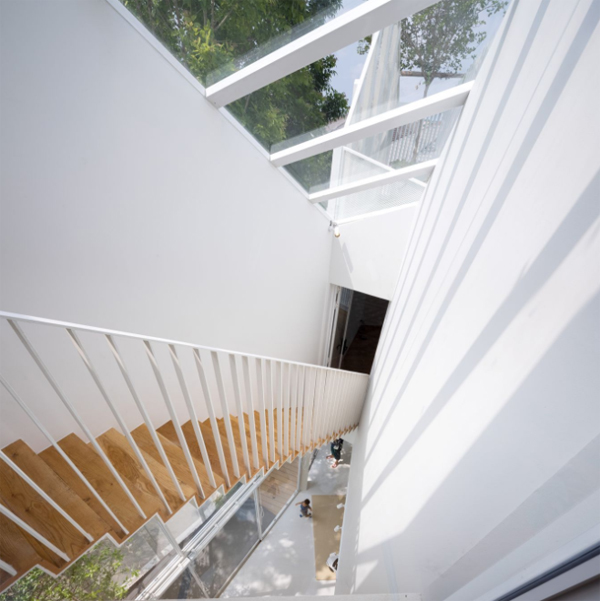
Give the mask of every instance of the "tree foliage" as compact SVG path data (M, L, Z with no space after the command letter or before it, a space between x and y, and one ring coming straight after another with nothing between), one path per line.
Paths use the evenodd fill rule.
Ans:
M122 0L128 6L192 73L207 85L212 83L214 71L224 75L244 66L272 48L274 40L291 36L293 28L318 25L337 13L344 0ZM267 147L274 143L319 127L345 116L348 110L348 98L331 87L330 82L335 73L336 57L330 55L231 104L228 109Z
M0 595L0 601L99 601L124 599L128 588L121 583L128 577L136 575L136 571L125 567L121 551L107 544L101 543L84 555L60 575L55 578L38 568L33 569L17 581L5 592Z
M486 15L489 17L506 7L506 0L443 0L438 3L405 19L401 23L399 54L399 67L401 71L417 71L424 81L424 96L427 96L429 88L434 79L459 74L462 69L463 63L477 48L483 41L487 34L482 28L487 22L482 17Z

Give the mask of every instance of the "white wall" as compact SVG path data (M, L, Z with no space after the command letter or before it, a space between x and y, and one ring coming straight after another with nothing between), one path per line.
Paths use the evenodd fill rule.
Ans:
M492 599L599 539L600 473L600 370L600 184L599 121L597 108L600 1L517 1L479 75L450 146L427 191L390 308L353 456L336 593L422 592L424 601Z
M317 362L326 299L332 236L326 220L269 161L124 19L104 0L17 1L2 1L1 164L1 306L3 310L188 341L235 350L309 362ZM4 373L28 399L36 390L27 387L27 376L15 366L12 332L4 336ZM4 434L14 437L22 432L13 429L5 407L3 417ZM49 392L33 400L44 408L55 397Z
M413 204L368 216L339 226L341 234L340 238L334 239L331 260L330 278L332 283L350 289L388 300L392 297L412 228L418 205Z

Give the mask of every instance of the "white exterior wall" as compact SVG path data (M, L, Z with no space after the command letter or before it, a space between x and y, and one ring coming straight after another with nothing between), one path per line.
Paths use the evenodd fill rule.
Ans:
M2 1L1 164L1 303L3 310L162 337L300 361L317 362L329 279L331 239L327 221L276 168L105 0ZM73 425L52 413L57 399L45 384L35 385L19 366L12 333L3 329L3 373L48 419L57 421L56 435L71 431ZM91 382L84 369L79 376L72 368L62 370L75 400L100 431L109 424L90 408L102 402L84 392ZM2 444L24 434L25 424L3 405ZM46 360L56 361L50 346L40 341Z
M334 238L331 262L330 279L333 284L388 300L392 298L412 228L418 204L413 204L365 217L358 220L339 225L341 234L340 238Z
M390 309L353 455L336 593L421 592L425 601L492 599L599 540L600 372L600 183L599 122L597 106L600 2L517 0L478 77L448 150L425 195Z

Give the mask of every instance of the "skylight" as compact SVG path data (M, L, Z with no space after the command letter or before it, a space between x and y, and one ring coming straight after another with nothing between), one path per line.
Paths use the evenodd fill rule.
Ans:
M231 99L226 107L271 154L273 163L286 169L306 191L311 201L320 204L335 220L420 200L425 186L405 167L427 165L418 175L425 180L459 116L469 90L463 93L464 83L473 80L505 12L508 0L421 0L409 4L425 8L416 14L406 14L407 3L396 0L197 0L121 0L207 89L207 98L219 106ZM394 112L403 106L407 115L398 117ZM339 136L358 126L361 132ZM312 149L297 153L310 140ZM322 57L318 51L335 50ZM425 98L429 107L421 110ZM368 33L375 25L381 30ZM356 192L347 188L356 183ZM376 121L374 127L361 126Z

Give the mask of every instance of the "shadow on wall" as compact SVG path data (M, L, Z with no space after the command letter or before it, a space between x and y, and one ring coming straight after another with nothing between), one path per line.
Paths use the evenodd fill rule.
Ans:
M591 4L527 131L514 130L525 134L493 200L480 199L474 215L486 211L476 232L472 221L462 241L472 240L445 291L436 313L430 318L419 348L411 349L411 332L417 328L418 309L410 319L405 313L408 306L421 307L442 275L438 272L474 185L477 174L500 127L501 118L550 3L542 1L489 128L447 230L435 232L447 197L450 192L472 128L477 126L480 105L476 106L443 196L438 201L434 188L419 218L412 245L418 245L403 270L408 275L399 286L388 323L392 325L384 335L369 396L372 405L369 425L382 424L377 431L367 431L371 449L365 459L364 472L353 474L353 487L361 492L361 510L368 508L375 495L389 499L389 507L378 517L382 540L360 552L359 533L375 526L367 521L357 525L354 545L356 561L348 581L355 584L354 592L408 592L403 583L412 582L428 601L446 598L600 489L596 460L600 447L596 424L581 424L581 416L566 399L575 399L585 415L592 415L600 380L594 363L599 328L600 298L597 285L589 283L586 297L560 313L560 322L547 325L554 338L540 330L540 338L548 343L536 346L529 340L530 359L518 370L506 373L506 395L495 400L498 411L480 432L470 430L473 441L456 463L440 476L436 486L420 499L410 499L412 490L398 490L408 511L398 511L390 495L390 475L402 473L408 463L418 464L419 443L440 424L440 417L462 387L481 377L480 363L524 314L525 310L584 241L589 245L598 238L600 171L595 174L553 234L516 280L512 289L478 333L461 359L398 445L397 452L375 468L380 475L366 491L363 482L381 437L393 438L394 414L413 401L405 395L439 329L496 223L501 212L556 106L600 19L599 2ZM444 238L418 298L413 302L416 278L409 284L408 277L421 272L435 237ZM544 454L555 442L560 460L551 476L547 460L543 472L531 474L537 460L544 466ZM465 548L452 530L463 524L473 524ZM499 490L494 473L514 483L514 490ZM479 99L483 98L501 51L496 54ZM563 435L571 430L585 432L578 441ZM521 467L519 454L528 448L532 451ZM421 243L419 236L432 221L428 238ZM435 467L423 463L422 475L431 475ZM476 519L482 508L489 511L488 521ZM383 410L381 399L392 397L390 407ZM502 165L489 178L488 192ZM498 45L503 48L510 19ZM438 213L434 218L431 199L438 203ZM543 302L554 305L554 299L544 296ZM406 361L405 376L397 376ZM386 572L388 583L382 582L382 572ZM514 475L505 473L513 465ZM536 439L545 443L536 448ZM461 439L459 428L453 434Z

